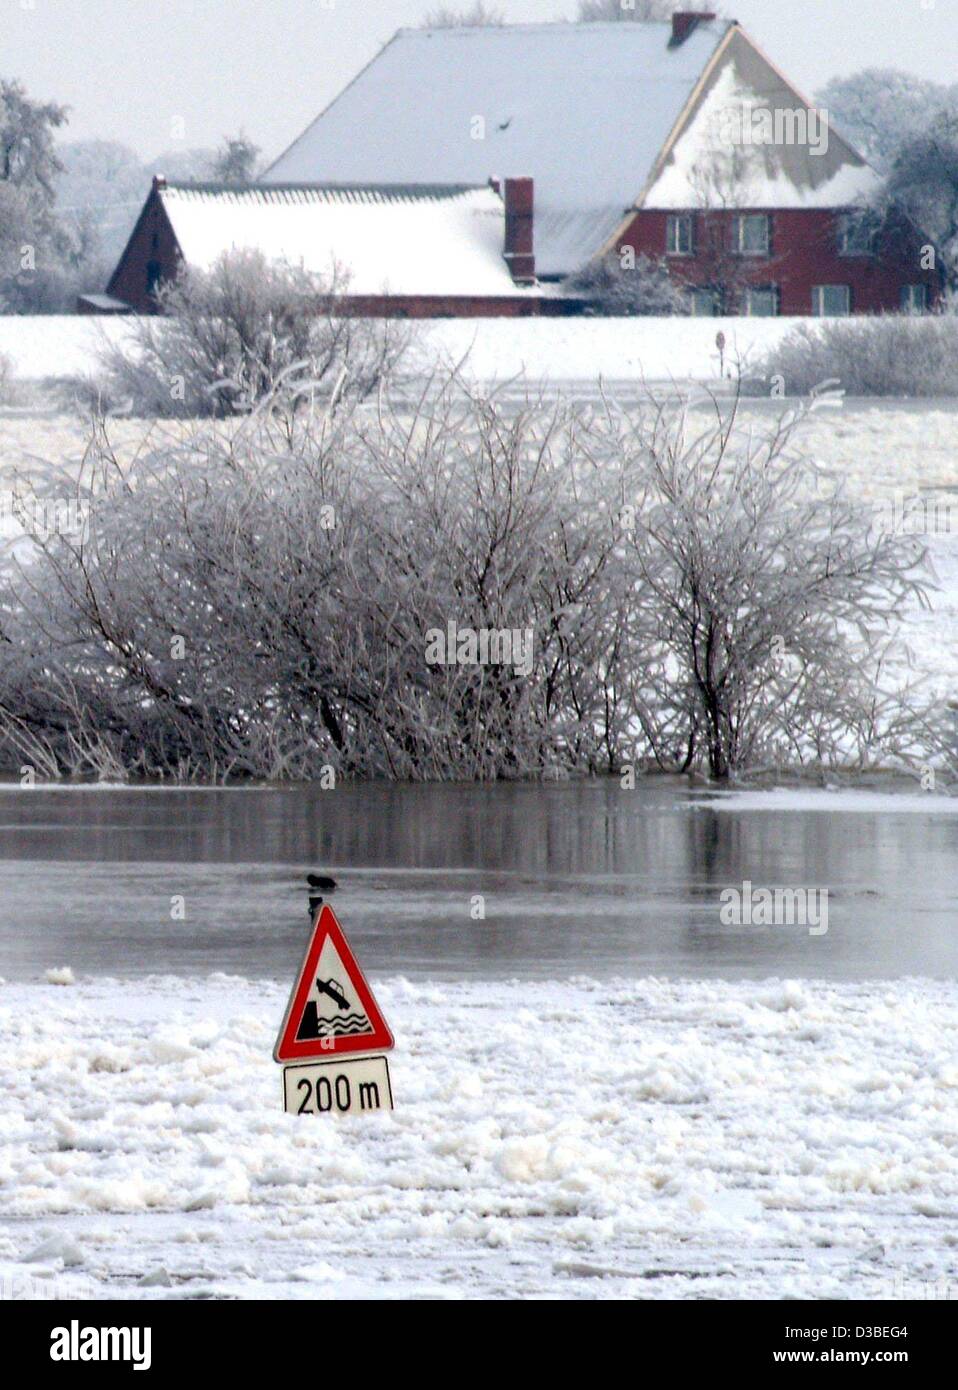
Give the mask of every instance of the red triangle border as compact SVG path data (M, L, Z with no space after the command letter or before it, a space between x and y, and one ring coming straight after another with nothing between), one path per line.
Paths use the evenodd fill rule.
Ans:
M319 1058L329 1058L352 1053L379 1052L394 1048L394 1039L333 911L328 905L323 905L316 922L299 972L294 985L273 1054L276 1061L284 1063ZM373 1029L371 1034L326 1039L326 1047L316 1039L297 1041L296 1037L321 953L327 939L331 939L340 956Z

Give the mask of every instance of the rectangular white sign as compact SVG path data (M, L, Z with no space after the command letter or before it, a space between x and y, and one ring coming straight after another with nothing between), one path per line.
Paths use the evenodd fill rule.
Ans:
M286 1112L305 1115L322 1114L358 1114L394 1108L387 1061L384 1056L373 1057L345 1058L288 1065L283 1068L284 1107Z

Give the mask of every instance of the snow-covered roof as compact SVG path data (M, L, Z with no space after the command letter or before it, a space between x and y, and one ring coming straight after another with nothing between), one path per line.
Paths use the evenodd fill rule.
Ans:
M729 26L725 21L701 22L680 45L672 47L670 22L567 23L401 30L271 167L263 181L441 181L482 183L489 177L534 177L536 271L545 275L571 273L611 234L644 185L661 150Z
M571 273L614 237L628 209L721 206L811 208L852 205L873 190L877 175L833 128L821 156L795 144L730 152L722 124L731 108L808 109L803 99L735 21L701 21L681 43L673 46L670 22L566 23L401 30L269 169L263 180L447 180L479 183L489 177L532 176L535 182L535 245L537 273L548 276Z
M129 313L129 305L121 299L106 293L91 292L79 295L79 301L100 312L107 313Z
M224 251L253 247L271 258L283 258L324 276L342 271L353 295L514 295L524 293L513 282L504 258L504 207L500 196L489 187L454 185L281 185L237 189L213 185L168 184L157 191L187 264L201 269L209 267Z

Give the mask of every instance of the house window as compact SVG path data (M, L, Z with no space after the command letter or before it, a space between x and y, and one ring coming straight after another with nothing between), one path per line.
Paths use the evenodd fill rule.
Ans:
M667 222L666 250L668 255L677 256L691 256L693 252L693 220L691 215L668 215Z
M901 287L900 296L900 304L902 312L912 314L921 314L927 312L929 299L927 284L909 284Z
M760 256L769 255L770 239L770 218L764 214L746 214L737 216L734 223L734 249L738 254Z
M692 316L716 316L719 307L717 293L710 287L693 287L689 293Z
M826 285L812 287L812 309L813 315L826 317L837 316L845 316L850 314L850 287L846 285Z
M743 311L746 316L776 316L779 311L779 299L777 286L751 286L746 289L743 302Z
M873 217L860 213L854 213L841 216L838 225L838 244L839 254L846 256L869 256L874 254L877 236L877 230Z
M162 264L153 258L146 263L146 290L148 295L154 295L162 276Z

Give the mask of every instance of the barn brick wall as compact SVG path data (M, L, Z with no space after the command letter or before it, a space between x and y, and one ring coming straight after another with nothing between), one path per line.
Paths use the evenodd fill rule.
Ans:
M156 302L149 290L151 267L158 267L159 281L174 278L181 263L181 253L168 218L154 188L145 204L121 259L107 287L107 292L128 304L137 312L147 314L157 312Z
M564 316L580 313L584 306L577 300L530 296L526 297L492 296L356 296L341 299L335 307L346 316L420 319L433 318L460 318Z

